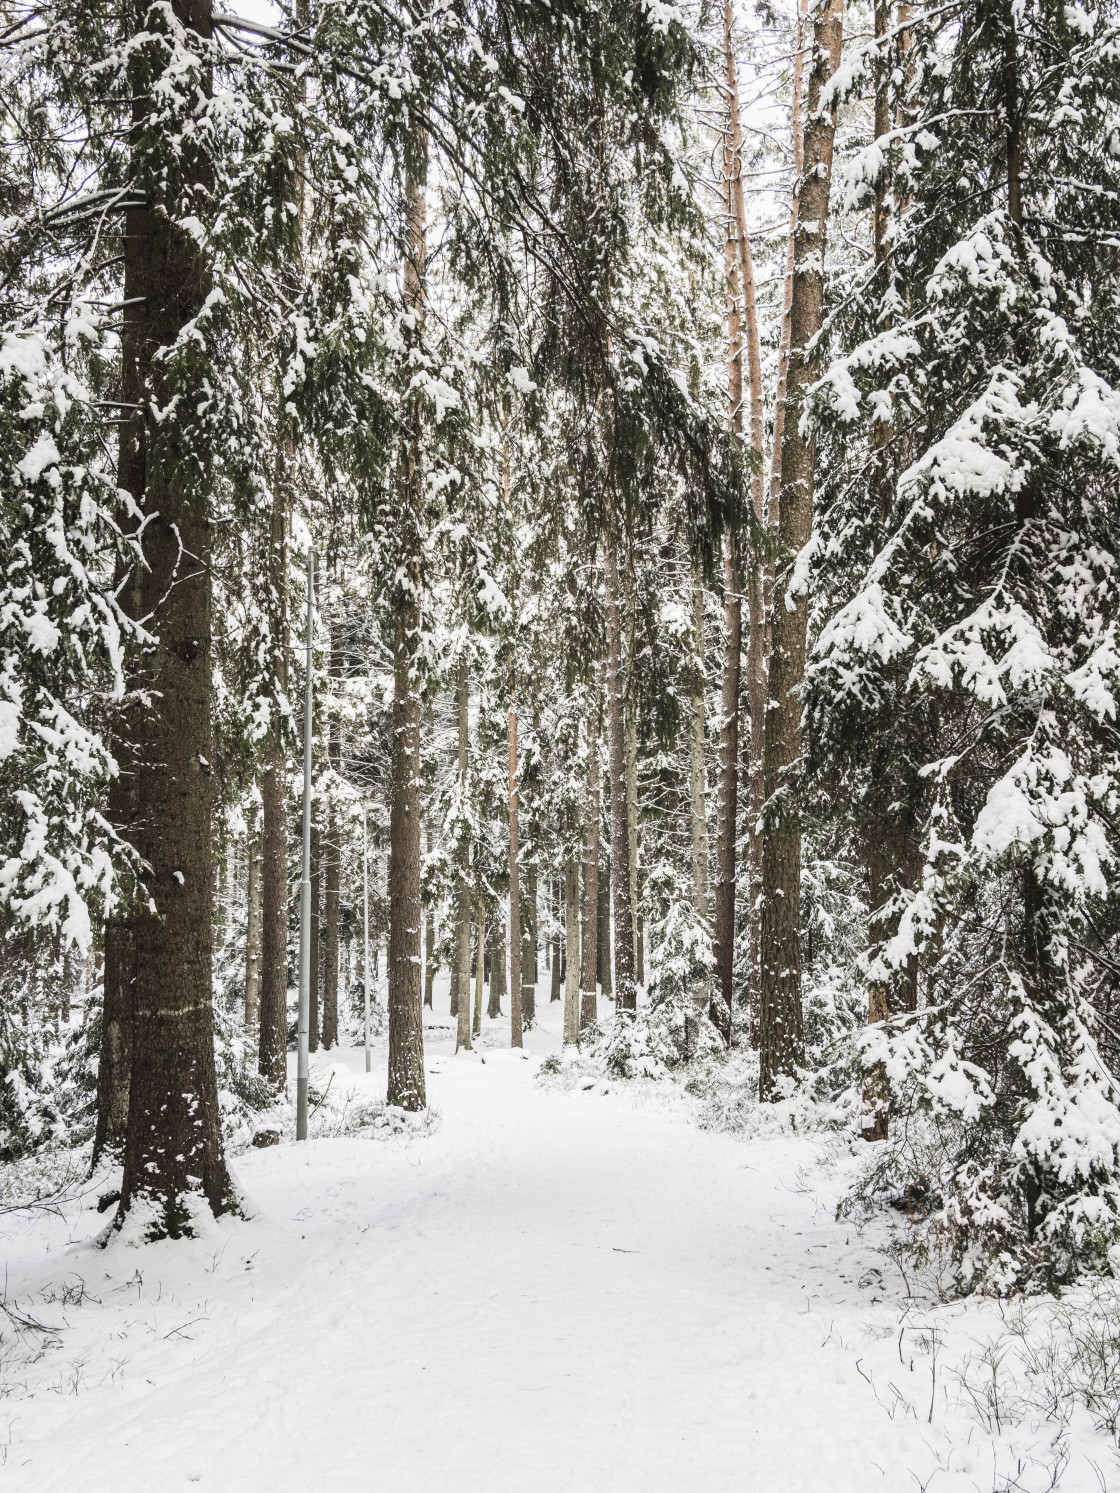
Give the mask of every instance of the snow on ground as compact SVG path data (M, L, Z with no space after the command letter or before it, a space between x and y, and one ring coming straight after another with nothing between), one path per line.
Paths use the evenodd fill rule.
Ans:
M89 1193L53 1215L1 1217L8 1307L53 1331L5 1328L0 1349L2 1487L39 1493L145 1493L198 1487L224 1493L287 1493L298 1489L540 1493L789 1493L1046 1488L1057 1427L1034 1415L1009 1426L969 1410L957 1370L1002 1325L995 1303L916 1308L874 1238L834 1219L851 1158L811 1136L736 1137L699 1130L678 1087L598 1083L588 1089L539 1078L541 1055L559 1050L559 1007L546 1008L524 1056L509 1052L506 1022L487 1022L480 1053L456 1055L445 990L427 1019L430 1124L244 1152L233 1163L254 1217L220 1224L203 1240L101 1250L90 1243L105 1223ZM1120 1466L1085 1418L1070 1429L1067 1493L1120 1487ZM384 1097L385 1046L379 1044L367 1078L360 1048L317 1057L312 1082L374 1101Z

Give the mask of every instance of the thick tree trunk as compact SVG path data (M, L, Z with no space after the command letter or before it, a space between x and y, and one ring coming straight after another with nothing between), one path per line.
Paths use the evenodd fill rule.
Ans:
M320 921L322 878L322 838L317 809L313 805L310 838L310 878L311 886L309 943L310 947L309 968L309 1050L317 1053L320 1043L321 1019L320 1013L321 957Z
M521 935L518 824L516 680L513 649L509 652L508 673L509 706L508 717L508 789L510 902L509 948L510 964L511 1046L517 1048L523 1047L523 1030L521 996L522 975L521 966Z
M418 620L414 604L402 601L399 605L395 642L389 882L390 910L388 973L389 1041L388 1102L413 1111L425 1108L426 1098L423 1057L422 998L420 975L420 876L419 785L420 701L410 679L411 649L409 639Z
M814 452L799 426L807 389L817 379L817 355L810 348L821 326L823 303L823 263L836 113L821 107L821 94L840 62L844 0L824 0L814 19L814 64L808 87L803 170L799 186L791 318L791 342L782 451L779 536L785 558L782 574L776 578L764 757L766 803L763 839L763 899L761 938L760 1097L774 1098L779 1078L793 1075L803 1060L803 1019L801 998L800 897L801 841L795 776L801 759L801 719L800 686L804 677L807 619L807 595L787 595L793 561L811 537Z
M596 976L598 947L599 893L599 830L600 804L598 754L598 701L594 698L589 704L587 727L588 747L587 791L584 845L584 884L582 922L581 986L579 1025L581 1032L597 1021L597 1003Z
M637 1011L634 963L633 909L631 898L630 845L623 694L622 645L617 543L612 518L609 514L605 540L605 602L607 645L608 750L610 776L611 832L613 871L611 882L614 916L614 959L616 983L616 1010L629 1015ZM610 963L604 959L604 975Z
M564 1046L578 1043L580 1023L579 986L579 871L576 862L568 862L565 866L565 927L564 1012L563 1038Z
M421 412L417 399L406 391L411 370L402 372L406 387L402 397L397 526L400 545L399 577L394 598L394 692L392 725L389 882L390 914L388 977L389 1037L387 1101L408 1110L421 1110L426 1104L423 1045L421 969L420 840L420 699L411 675L416 641L420 626L421 469ZM417 130L418 160L410 163L406 173L406 251L403 276L408 335L419 338L424 319L426 248L426 132Z
M261 958L261 866L262 858L257 805L251 807L247 838L247 914L245 1004L245 1025L247 1034L256 1035L259 1018Z
M457 908L456 931L457 955L457 1026L456 1049L471 1050L470 947L471 917L470 857L471 849L470 839L460 825L461 840L457 850ZM469 751L468 720L468 683L466 656L460 659L457 697L458 715L458 782L460 810L465 817L467 806Z
M132 1027L130 1092L118 1226L134 1211L146 1238L194 1234L200 1196L216 1215L236 1205L223 1154L214 1060L212 994L212 743L211 525L207 453L194 448L176 420L149 422L141 415L122 431L119 482L131 492L143 519L143 559L135 583L152 643L132 684L151 690L135 749L136 787L132 842L145 866L144 885L152 909L131 921ZM182 329L200 313L210 288L208 273L193 235L155 210L129 208L125 221L124 296L131 312L122 335L123 384L144 408L194 407L203 395L197 362L156 355L175 344ZM205 186L209 169L181 146L154 161L150 141L138 133L133 163L141 180L156 166L183 173L189 184ZM145 63L138 52L134 72L134 121L145 123L154 94L168 80L140 75ZM211 35L210 0L175 0L174 13L189 31Z
M693 591L694 615L694 678L691 691L690 784L693 902L697 915L706 922L709 914L708 839L706 797L706 775L704 671L704 592L699 580L694 580Z

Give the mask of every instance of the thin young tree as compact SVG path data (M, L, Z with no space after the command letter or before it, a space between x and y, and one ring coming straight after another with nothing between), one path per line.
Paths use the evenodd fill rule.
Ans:
M246 839L247 873L246 901L247 907L245 996L244 1018L246 1033L251 1039L256 1035L259 1021L261 958L261 924L262 908L261 885L261 840L259 824L259 807L254 801L250 810Z
M457 725L458 737L457 778L460 841L457 850L456 883L456 959L458 975L458 989L456 1050L472 1048L471 1030L470 966L471 900L470 871L471 843L467 805L469 787L468 674L466 654L460 658L457 687Z
M614 963L616 1010L629 1015L636 1012L636 994L631 883L624 712L624 688L618 554L618 537L615 530L616 515L613 502L608 510L604 542L605 614L607 649L608 757L610 768L612 866L611 887L614 915ZM604 973L609 961L604 957Z
M511 1026L511 1047L523 1047L523 1030L521 996L522 986L522 949L519 866L516 670L512 646L508 655L508 723L507 727L508 763L509 876L510 880L509 959ZM507 461L507 492L508 488L508 465Z
M599 840L600 802L599 779L599 724L598 691L594 690L589 700L586 719L587 753L586 798L584 812L584 856L579 1028L581 1032L594 1025L597 1019L597 968L599 909L599 871L600 849Z

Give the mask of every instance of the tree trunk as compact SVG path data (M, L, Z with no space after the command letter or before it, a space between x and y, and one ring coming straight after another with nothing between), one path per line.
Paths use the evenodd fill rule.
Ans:
M247 920L245 998L245 1031L251 1035L256 1033L259 1020L261 957L261 842L258 827L258 812L255 804L251 807L247 838Z
M516 679L513 652L509 652L508 673L509 706L508 717L508 790L510 897L510 922L509 943L510 963L511 1047L518 1048L523 1047L521 992L521 946L518 826Z
M631 909L634 926L635 978L638 985L644 985L644 971L641 953L641 920L638 910L638 808L637 785L637 707L631 697L626 714L626 774L627 820L629 833ZM633 669L633 636L631 632L630 642L631 672Z
M417 397L407 392L412 370L407 361L402 371L401 437L398 476L399 579L394 596L394 692L392 724L389 881L390 913L388 976L389 1046L387 1102L417 1111L426 1105L422 1026L420 866L420 699L412 678L412 665L420 622L422 468L421 463L421 409ZM425 308L427 135L415 126L417 153L406 167L406 252L403 270L406 336L420 340Z
M737 795L739 751L739 705L742 620L737 541L729 531L724 543L724 653L722 677L716 860L717 864L714 928L714 949L717 990L713 992L709 1015L726 1043L730 1043L735 925Z
M200 1196L216 1215L237 1205L223 1155L214 1058L212 995L212 591L209 462L176 418L156 423L141 414L122 430L118 480L132 495L142 518L142 561L134 581L151 643L131 684L151 691L134 746L136 772L133 844L146 868L143 879L151 910L131 920L132 1022L130 1089L118 1227L134 1208L145 1238L194 1234ZM193 235L166 216L146 206L127 209L124 240L124 297L131 311L122 334L122 385L143 409L194 408L204 396L201 364L161 355L200 312L210 289L209 275ZM165 169L206 190L209 167L180 141L152 144L148 121L155 95L170 84L166 76L141 76L145 58L139 52L133 69L133 168L140 182ZM189 31L211 36L210 0L176 0L173 12Z
M760 339L751 246L747 228L742 177L742 136L739 105L737 64L732 43L732 9L730 0L724 0L724 38L731 159L730 198L738 247L738 263L742 296L742 347L746 354L749 395L749 441L753 460L751 486L753 517L760 528L766 523L763 454L764 430ZM758 965L762 850L759 820L764 798L763 755L765 724L766 681L764 580L761 565L752 559L747 577L749 622L747 663L750 722L750 754L748 812L748 913L750 940L749 1009L752 1046L757 1044L759 990ZM734 938L734 910L732 906L732 942ZM730 1000L729 990L723 987L724 998Z
M713 991L709 1015L726 1042L730 1043L734 944L738 763L738 742L742 617L737 535L729 528L724 541L724 650L722 672L717 808L716 879L713 948L717 989ZM724 245L728 332L728 423L735 448L742 442L743 352L738 229L734 187L736 161L730 99L724 139L723 175L725 228ZM733 76L733 60L730 56L729 7L725 0L725 59L728 75Z
M425 919L425 967L424 990L424 1005L430 1009L433 1005L433 984L435 969L435 956L436 944L434 916L429 909Z
M457 848L457 867L458 877L456 930L457 940L457 1026L456 1049L471 1050L470 956L471 906L470 867L471 842L466 831L469 757L467 660L465 656L460 659L458 686L458 785L461 820L459 827L460 842Z
M341 846L337 813L333 803L329 807L324 859L325 863L325 935L323 942L324 983L322 1017L322 1046L327 1050L338 1046L339 1014L339 923Z
M611 855L609 851L602 855L599 880L599 916L598 945L600 964L600 989L604 997L613 997L614 992L611 905L612 871Z
M498 1019L502 1016L501 1003L507 994L507 976L502 921L498 916L495 925L495 939L491 957L491 971L487 1014L490 1019Z
M317 809L313 808L313 815L310 836L310 877L311 887L310 910L309 1003L309 1050L316 1053L320 1044L320 980L321 958L320 921L322 877L322 838Z
M584 850L584 884L582 924L581 990L579 1024L581 1032L597 1021L596 969L597 965L599 904L599 831L600 803L598 757L598 700L593 698L589 703L587 726L588 748L587 792Z
M708 845L706 790L704 668L704 592L699 580L694 580L693 592L694 610L694 661L695 675L691 692L691 733L690 778L693 902L698 917L706 922L709 914Z
M793 159L794 189L792 193L787 241L783 293L783 312L780 337L768 505L768 525L772 534L777 535L781 485L781 466L791 334L791 312L794 277L795 240L798 208L798 190L803 168L802 100L803 88L803 53L807 24L807 0L798 0L791 92L791 140ZM772 563L766 566L764 576L765 633L764 638L764 658L768 664L771 638L774 567Z
M473 1035L477 1036L481 1034L483 991L485 976L485 907L480 897L477 906L477 935L475 997L473 1024Z
M133 961L132 952L132 922L127 909L122 909L106 924L104 942L102 1026L97 1083L97 1116L91 1171L95 1169L106 1152L117 1156L123 1146L127 1130L131 1070ZM119 831L123 831L122 817L114 816L111 820Z
M266 749L266 758L261 780L262 831L261 899L262 903L261 943L260 1018L258 1061L260 1073L278 1094L286 1083L288 959L288 885L286 801L286 766L280 733L282 725L277 721ZM286 634L286 594L284 604Z
M537 965L537 872L535 853L537 837L535 825L530 825L530 837L535 857L528 863L527 874L526 916L523 937L522 977L522 1015L525 1026L531 1027L535 1021L535 998L538 972Z
M564 1015L563 1038L564 1046L578 1043L580 1023L579 989L579 872L577 863L569 861L565 866L565 956Z
M550 1004L559 1001L561 997L562 968L561 961L561 937L560 933L562 917L562 883L558 881L549 884L556 887L555 911L556 917L556 927L550 943Z
M867 1142L887 1139L889 1120L889 1094L885 1073L879 1071L870 1076L864 1087L861 1135ZM877 420L874 426L871 488L881 517L885 518L889 492L888 448L891 433L884 421ZM883 929L875 917L887 899L882 872L882 845L878 842L871 846L867 859L870 882L868 936L871 954L883 941ZM872 234L876 267L881 277L880 294L886 294L889 205L885 186L881 181L877 188L872 213ZM888 984L882 979L872 979L868 989L868 1025L874 1025L888 1019L891 1013ZM880 140L890 129L889 92L885 75L877 79L874 108L874 137ZM886 49L890 15L890 0L874 0L875 35L880 51ZM889 828L885 823L881 826L889 836Z
M764 757L766 805L763 836L763 897L761 939L760 1097L773 1098L779 1077L792 1076L803 1061L803 1019L801 999L800 898L801 845L796 780L801 754L801 709L799 688L804 677L808 601L804 591L794 597L786 594L794 560L811 536L814 452L799 427L807 389L818 376L818 356L810 347L821 326L823 302L823 262L836 114L821 107L821 93L839 66L842 38L843 0L825 0L814 20L814 65L808 85L803 171L799 187L791 317L791 341L782 450L779 537L786 558L782 574L776 578Z
M613 873L610 882L613 898L614 922L614 971L617 983L616 1010L628 1014L636 1013L636 993L634 961L633 910L631 898L630 837L628 815L626 758L623 700L622 648L617 542L612 520L609 514L605 542L605 601L607 644L608 749L610 771L611 830ZM609 967L609 958L604 960L604 975Z

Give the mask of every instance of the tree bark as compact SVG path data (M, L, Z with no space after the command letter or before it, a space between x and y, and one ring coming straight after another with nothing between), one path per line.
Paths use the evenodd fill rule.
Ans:
M889 1122L889 1094L885 1074L876 1071L864 1085L861 1136L869 1142L887 1139ZM876 421L873 432L872 491L881 517L885 518L889 491L888 449L891 431L883 421ZM888 247L889 202L884 180L880 180L876 190L872 214L872 233L876 268L882 278L880 292L885 294ZM880 866L882 846L877 843L870 847L868 866L870 884L868 938L872 953L882 942L882 928L875 917L886 900ZM881 57L874 102L874 137L879 140L890 130L889 91ZM868 988L868 1025L874 1025L888 1019L890 1014L889 986L881 980L873 980ZM886 47L890 16L890 0L874 0L874 21L876 40L881 54ZM884 823L882 827L889 836L889 827Z
M747 364L752 511L759 529L766 521L763 451L764 429L760 338L751 245L747 227L742 177L742 135L739 104L737 62L733 48L731 0L725 0L724 15L725 68L728 93L728 121L731 150L730 200L738 246L738 262L742 299L741 337ZM759 819L764 799L763 751L765 726L766 677L765 638L766 625L763 570L758 561L752 557L747 577L748 617L747 681L750 723L750 756L748 806L748 923L750 942L748 994L752 1046L757 1043L759 989L758 966L762 849ZM730 1007L730 986L721 979L721 990ZM734 943L734 901L731 910L731 938Z
M780 338L768 509L768 524L772 533L777 535L781 479L781 466L791 334L791 312L794 278L795 240L798 209L798 188L803 168L802 102L803 88L803 53L807 24L808 0L798 0L791 92L791 137L794 181L787 238L783 294L783 311ZM767 625L764 641L765 659L769 659L774 567L770 563L766 568L764 580Z
M575 862L569 861L565 866L564 888L565 892L565 964L563 1045L578 1044L580 1021L579 984L579 869Z
M718 769L715 914L713 932L713 949L717 987L711 995L710 1018L726 1042L730 1044L734 947L739 713L742 629L742 612L737 534L731 527L724 539L724 647L721 690L721 720ZM734 446L740 447L742 434L743 374L742 362L743 344L740 292L740 259L735 194L736 160L729 94L727 124L724 137L723 181L725 226L724 246L728 333L728 423ZM725 0L725 61L729 79L735 74L730 52L729 3Z
M537 965L537 869L535 860L536 826L531 824L530 828L531 844L534 850L534 858L529 861L527 868L526 916L523 935L522 976L522 1017L526 1026L531 1027L535 1021L535 998L538 972Z
M122 430L119 481L131 493L142 518L143 562L134 581L152 642L131 685L151 691L145 711L137 713L134 846L146 868L142 879L151 906L131 923L132 1027L130 1085L118 1227L135 1208L145 1238L195 1234L199 1195L216 1215L237 1206L222 1146L214 1058L212 995L213 844L212 839L212 542L208 458L175 418L157 423L140 414ZM209 273L193 235L166 216L147 206L127 209L124 240L124 296L130 311L122 335L123 385L144 409L195 408L205 393L196 363L160 355L201 312L210 288ZM141 181L155 167L181 175L188 189L209 186L209 166L180 142L154 158L148 130L153 98L168 82L141 43L130 68L134 94L133 166ZM188 31L209 38L212 27L210 0L174 0L174 14ZM166 25L154 9L141 18L141 32Z
M422 452L421 447L421 410L416 397L409 394L410 366L402 370L401 446L398 467L398 531L400 554L394 600L394 683L390 821L390 916L388 974L389 1039L387 1102L414 1111L424 1108L426 1100L423 1048L421 969L420 842L419 768L421 704L411 673L416 639L420 626ZM415 155L406 164L406 251L403 269L406 336L420 339L425 309L427 131L414 126Z
M695 674L691 691L690 780L693 903L697 916L706 923L709 913L708 859L708 841L706 795L704 664L704 593L699 580L694 580L693 589L694 617L694 664Z
M582 1032L597 1021L596 969L597 965L599 904L599 827L600 805L598 758L598 700L593 698L589 703L587 726L588 750L587 789L584 848L584 886L582 924L581 988L579 1026Z
M256 1033L259 1020L261 960L261 843L258 825L258 810L255 804L251 807L247 838L247 924L246 947L245 1010L245 1031L251 1035Z
M559 1001L561 997L562 966L561 961L561 937L560 933L562 914L562 882L550 882L550 886L555 886L556 890L555 912L556 916L556 928L550 943L550 1004Z
M473 1035L477 1036L481 1034L483 991L485 976L485 907L480 897L477 906L477 938Z
M469 753L468 720L468 684L467 661L465 656L460 659L458 686L458 784L460 809L463 819L459 826L460 842L457 848L457 862L458 882L456 932L457 938L457 1026L456 1049L471 1050L470 956L471 907L470 864L471 845L466 829Z
M329 791L324 852L324 884L325 937L323 941L323 959L322 1046L327 1050L338 1046L339 1012L339 936L341 861L341 834L333 788ZM341 744L338 718L331 721L328 753L331 767L337 774L341 763ZM341 660L336 648L332 648L331 675L336 678L341 671Z
M495 924L495 938L491 956L491 971L487 1014L490 1019L498 1019L502 1016L501 1003L507 994L507 976L504 939L502 929L502 919L498 917Z
M102 1029L97 1080L97 1117L90 1171L95 1170L105 1153L119 1154L126 1137L131 1073L133 956L132 951L132 920L128 909L123 908L106 924L104 941ZM111 820L120 833L124 831L123 816L115 815ZM112 797L110 793L110 811L112 815Z
M511 1046L518 1049L523 1046L521 991L522 986L518 825L516 678L513 649L510 649L508 664L508 684L509 700L508 723L508 796L509 832L510 907L509 953L510 957Z
M310 911L309 1006L309 1050L317 1053L320 1043L320 988L321 954L320 923L322 876L322 838L317 809L313 806L310 840L310 874L311 888Z
M818 376L818 356L810 347L823 322L823 263L836 114L821 108L821 94L839 64L842 41L843 0L823 0L814 17L814 64L809 80L804 138L804 168L799 185L791 317L791 342L782 451L779 536L786 559L782 574L776 577L765 745L765 796L761 946L760 1097L775 1098L779 1078L793 1075L804 1058L799 919L800 913L801 832L797 813L797 774L801 756L801 709L799 688L804 677L808 600L803 590L796 597L787 593L793 562L811 536L814 452L800 425L807 390Z
M637 1010L634 962L633 908L631 898L630 841L623 692L622 645L617 543L612 513L608 515L605 543L605 601L607 644L608 745L611 782L610 789L613 874L611 880L614 916L614 959L616 983L616 1010L631 1016ZM605 974L609 963L606 959L604 966Z
M739 704L742 619L737 542L733 533L727 534L724 546L724 654L722 675L716 858L717 868L714 926L714 951L717 988L713 993L708 1015L726 1043L730 1044L734 957L737 800L739 745Z
M424 1006L432 1009L433 1003L433 984L435 969L435 955L436 945L434 916L429 909L425 919L425 953Z
M286 1085L288 957L288 887L286 797L286 766L278 718L266 749L266 758L261 780L262 810L262 845L261 890L262 911L261 942L260 1019L258 1061L260 1073L278 1094ZM287 668L277 687L282 692ZM286 594L283 599L286 631Z
M613 997L614 989L612 953L611 897L612 875L611 857L609 851L601 855L599 878L599 926L598 930L599 986L604 997Z
M627 817L629 836L631 909L633 920L635 968L635 980L638 985L644 986L644 971L641 947L641 920L638 910L638 806L637 783L637 708L631 695L626 714L626 777ZM633 670L633 637L631 633L630 643L631 671Z

